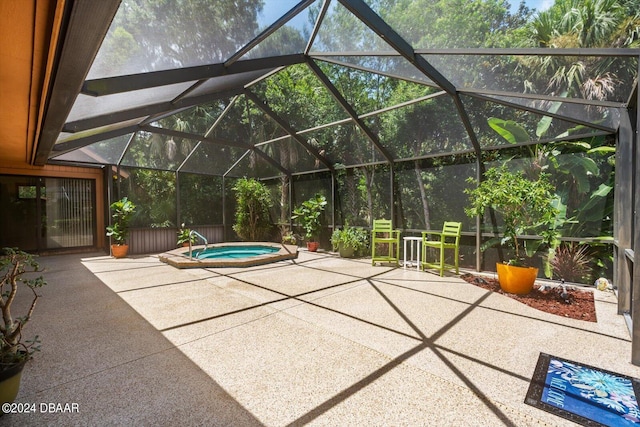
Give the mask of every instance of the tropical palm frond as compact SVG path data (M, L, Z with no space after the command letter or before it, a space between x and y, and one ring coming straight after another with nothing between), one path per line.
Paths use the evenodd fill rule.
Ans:
M166 155L169 160L173 160L175 158L177 151L177 145L174 140L171 138L165 142L165 151Z
M582 92L585 98L585 99L602 100L607 100L610 96L614 94L616 85L616 80L610 73L606 73L602 75L587 79L582 85Z

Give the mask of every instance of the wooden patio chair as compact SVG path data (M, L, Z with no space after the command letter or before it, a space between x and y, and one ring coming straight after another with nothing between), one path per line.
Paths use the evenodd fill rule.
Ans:
M395 263L397 266L399 262L400 244L400 230L392 229L392 220L380 219L373 221L373 228L371 234L372 262L372 266L374 266L376 262L384 262ZM388 245L388 254L376 254L377 244L384 244Z
M458 222L444 222L443 228L443 232L422 232L422 259L421 268L424 272L425 267L439 270L440 276L444 276L444 270L447 269L455 268L456 274L459 274L459 243L461 232L462 223ZM427 260L427 248L432 248L439 251L439 256L438 260L432 262ZM445 264L445 249L454 249L454 265ZM437 236L437 239L429 240L429 236Z

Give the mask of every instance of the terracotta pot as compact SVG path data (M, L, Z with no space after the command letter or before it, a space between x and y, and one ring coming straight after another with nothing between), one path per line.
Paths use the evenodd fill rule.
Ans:
M311 241L313 242L307 242L307 247L308 251L312 252L316 252L318 250L319 246L319 242Z
M498 274L498 280L503 291L510 293L523 295L529 293L533 288L538 272L538 268L530 267L518 267L500 263L496 263L496 270Z
M111 245L111 253L114 258L123 258L127 256L129 245L127 244L122 244L120 245L115 244Z

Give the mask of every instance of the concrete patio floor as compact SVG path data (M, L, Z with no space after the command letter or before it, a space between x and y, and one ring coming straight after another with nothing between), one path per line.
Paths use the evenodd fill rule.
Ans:
M77 404L78 412L9 414L0 418L1 425L166 425L277 426L300 425L347 426L498 426L562 426L575 424L523 403L540 351L639 378L640 368L630 364L631 340L623 318L616 314L616 298L612 293L596 291L597 324L552 316L469 284L459 278L381 266L372 267L369 259L345 260L329 254L301 252L297 260L243 269L198 269L180 270L160 262L157 256L132 257L118 260L99 254L67 255L40 257L48 282L26 335L39 334L43 349L26 367L17 402Z

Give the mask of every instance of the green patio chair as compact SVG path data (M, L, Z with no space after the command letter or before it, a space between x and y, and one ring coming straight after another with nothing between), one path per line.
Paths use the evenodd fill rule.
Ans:
M443 228L443 232L422 232L422 260L421 267L424 272L425 267L439 270L440 276L444 276L444 270L454 268L459 275L459 243L461 232L462 223L458 222L445 222ZM427 255L429 247L439 251L439 257L437 261L427 262ZM454 249L454 265L445 264L445 249ZM437 236L437 239L428 240L432 236Z
M374 266L376 262L382 262L395 263L397 266L399 262L400 234L400 230L392 229L392 224L391 220L382 219L373 221L373 228L371 234L372 260L372 266ZM376 251L378 244L388 245L388 254L377 254Z

